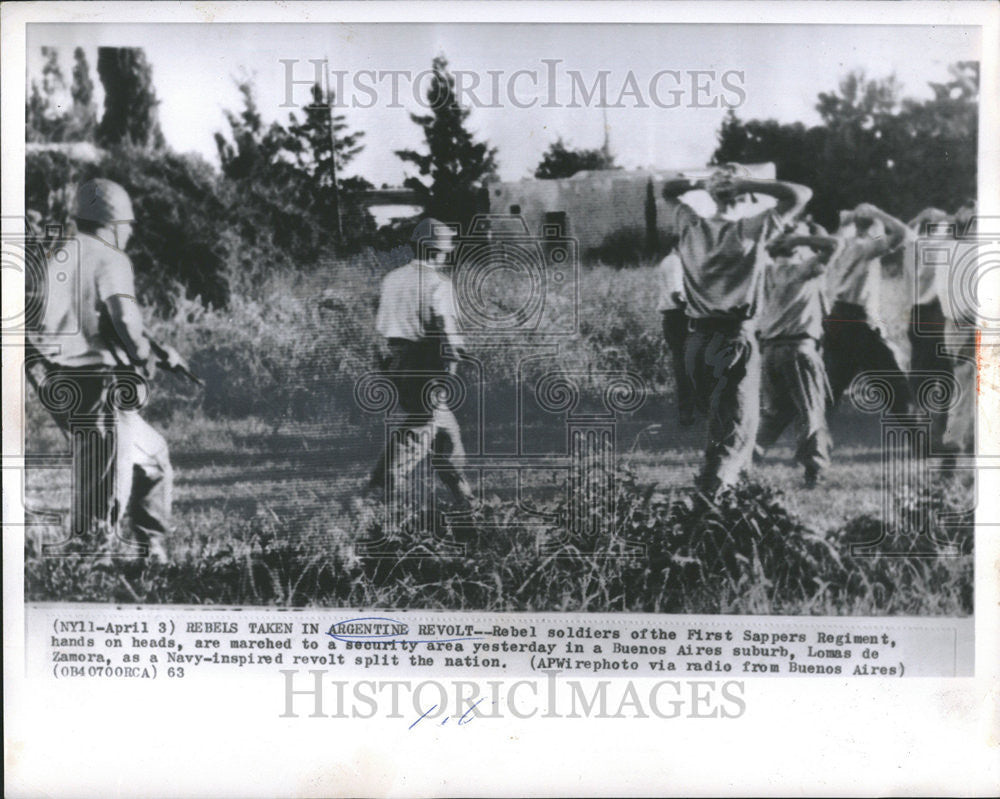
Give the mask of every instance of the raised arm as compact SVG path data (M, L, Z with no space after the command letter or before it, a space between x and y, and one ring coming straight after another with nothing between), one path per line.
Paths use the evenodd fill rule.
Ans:
M665 200L675 200L682 195L688 192L705 188L705 181L700 179L696 179L685 177L680 177L665 181L663 186L662 195Z
M926 222L931 222L935 223L952 221L952 216L939 208L929 207L924 209L913 219L907 225L912 229L919 230L919 227Z
M862 203L855 208L855 216L872 218L881 221L887 233L889 250L895 249L912 235L911 230L903 222L869 203Z
M767 246L768 251L772 256L778 252L784 251L788 252L802 246L808 247L816 253L816 259L820 272L841 242L836 238L831 236L817 235L794 235L780 236L772 240Z
M839 245L838 239L834 237L826 235L809 235L807 236L792 236L787 240L788 246L793 247L806 246L827 258L834 253Z
M793 217L798 215L805 207L811 198L813 193L811 189L805 186L787 181L767 180L737 177L734 181L734 186L737 194L758 193L774 197L777 201L776 211L784 217Z

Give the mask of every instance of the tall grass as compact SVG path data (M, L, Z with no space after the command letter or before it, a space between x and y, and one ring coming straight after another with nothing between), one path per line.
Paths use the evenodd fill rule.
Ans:
M673 613L840 614L969 614L972 609L972 524L934 531L957 546L957 556L932 558L852 555L852 545L873 540L882 532L879 521L863 516L829 535L819 534L786 510L781 493L761 483L744 482L711 503L693 490L641 485L627 472L619 475L612 535L568 535L560 523L540 528L520 522L511 503L488 501L470 523L443 517L434 524L415 515L397 528L386 530L380 508L365 518L324 514L280 515L265 507L248 520L224 522L228 529L193 541L167 566L124 560L42 557L38 539L30 539L26 556L26 588L28 599L225 604L258 604L461 609L488 611L620 611ZM933 503L938 511L953 509L948 493L940 489L921 501ZM567 509L558 501L539 506L557 517Z
M148 412L161 419L177 409L200 410L213 417L262 417L276 424L291 420L317 420L356 412L352 389L357 378L375 367L379 342L374 327L380 281L388 269L371 252L346 261L328 262L309 272L276 271L249 295L235 291L227 309L208 308L179 294L174 299L172 316L148 319L153 334L176 345L207 383L203 392L192 392L187 385L161 378ZM631 371L653 386L668 380L662 365L662 338L655 306L656 287L653 269L620 270L598 265L584 270L581 277L577 335L552 337L549 333L566 331L571 308L555 308L561 315L546 314L541 326L509 340L502 346L476 346L492 337L467 335L470 354L482 362L482 372L487 381L514 383L520 365L530 362L533 376L551 368L568 369L584 374L606 371ZM538 361L539 344L558 345L558 354ZM561 298L550 293L547 299L550 305Z
M882 522L869 514L825 530L821 519L796 517L782 493L766 483L746 482L711 504L686 486L660 486L619 473L612 536L566 535L562 524L526 525L510 501L488 500L470 525L414 516L398 530L382 529L380 507L360 518L333 505L289 499L279 507L258 499L241 507L225 487L181 511L170 564L43 556L44 528L26 537L26 595L32 600L413 607L510 611L527 610L835 614L963 614L972 612L972 520L937 533L959 546L957 557L857 557L851 546L878 538ZM169 317L148 319L153 334L176 345L208 383L203 391L160 376L146 415L169 426L174 452L206 462L199 479L229 487L229 473L255 457L274 465L233 478L253 488L258 478L295 491L280 471L290 464L323 465L331 497L353 489L353 473L338 473L335 461L346 445L366 449L358 435L363 414L354 398L354 381L374 367L378 342L373 326L378 286L389 265L369 253L304 272L277 270L234 292L228 309L212 308L177 294ZM554 369L590 374L627 370L641 377L650 392L669 395L673 388L665 371L653 269L594 266L582 271L577 335L558 338L559 350L533 362L535 374ZM564 296L546 325L492 348L468 341L489 382L512 384L525 362L570 313ZM953 480L940 482L927 496L907 498L912 510L957 511L967 505L971 487ZM29 449L50 452L65 445L28 396ZM289 459L276 442L286 440L311 451L309 461ZM536 508L557 518L568 511L561 500L540 500ZM226 425L240 426L232 440L217 434ZM441 529L454 546L446 547L428 530ZM249 455L236 440L259 442ZM363 545L383 538L376 556Z

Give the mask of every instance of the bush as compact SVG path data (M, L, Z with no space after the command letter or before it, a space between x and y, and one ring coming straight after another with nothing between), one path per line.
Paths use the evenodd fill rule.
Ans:
M650 247L646 230L640 227L629 227L617 230L607 235L598 247L592 249L585 254L589 260L596 261L618 268L646 263L651 259L652 255L649 251Z
M184 297L197 298L210 307L226 308L234 291L252 297L274 272L312 268L328 243L329 235L312 216L303 213L296 203L294 192L282 192L272 186L262 189L223 179L211 165L199 156L124 146L108 152L96 163L75 162L63 152L29 152L26 157L27 207L41 216L42 224L58 224L71 231L71 195L73 186L92 177L105 177L123 185L132 198L137 220L127 251L133 261L141 301L170 313L179 286Z
M95 566L92 561L41 558L34 538L26 542L26 598L32 601L58 600L303 605L527 611L885 615L967 614L972 612L972 525L951 532L962 554L953 558L864 558L851 555L850 542L868 539L877 521L864 516L826 537L812 530L785 508L780 492L759 483L744 482L711 503L689 488L663 494L654 486L639 486L631 474L620 472L617 483L615 527L611 536L567 535L561 524L540 528L518 521L519 509L494 497L479 510L473 527L444 523L436 528L453 539L448 550L421 513L414 514L397 529L384 531L378 514L349 519L305 513L282 518L264 508L246 522L225 521L225 535L198 542L165 567L124 560ZM541 505L541 511L564 515L567 509L558 502ZM928 500L949 507L949 497L938 492ZM360 540L353 540L344 529L363 529ZM589 512L598 517L604 510L594 505ZM468 543L464 553L456 540Z

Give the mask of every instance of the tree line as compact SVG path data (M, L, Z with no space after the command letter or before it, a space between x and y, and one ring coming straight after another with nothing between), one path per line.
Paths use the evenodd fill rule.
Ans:
M55 48L44 48L41 75L32 81L26 101L26 139L29 143L86 142L102 149L97 161L82 163L61 150L28 151L26 206L45 223L67 222L68 186L98 173L123 183L135 199L139 222L130 250L147 300L164 305L177 290L210 304L224 307L232 291L250 288L277 268L304 268L329 253L345 254L366 247L389 248L405 237L405 225L377 227L364 202L364 192L376 188L362 176L346 174L365 146L365 135L334 110L336 97L318 85L312 88L312 104L284 120L264 121L249 80L238 81L242 108L226 112L227 130L215 133L219 169L197 155L176 153L166 143L160 125L152 69L141 48L98 48L97 73L104 90L104 113L98 114L88 60L82 47L74 49L72 75L66 81ZM974 61L951 66L949 81L931 85L933 98L919 101L906 98L894 78L868 79L861 72L847 75L836 90L818 94L819 123L811 127L768 120L741 120L732 109L722 122L712 163L775 161L779 178L805 183L815 190L810 212L823 224L833 225L838 210L868 200L904 218L929 204L951 209L975 195L979 73ZM395 151L409 172L403 185L413 191L426 214L465 224L479 208L481 188L497 176L498 150L469 130L470 109L460 105L446 57L437 56L427 90L429 113L409 115L422 132L423 148ZM583 170L619 169L607 143L599 149L574 148L560 137L548 146L533 174L538 179L567 178Z

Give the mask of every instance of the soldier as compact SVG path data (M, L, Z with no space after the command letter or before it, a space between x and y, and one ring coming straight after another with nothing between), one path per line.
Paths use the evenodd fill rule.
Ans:
M937 268L936 283L945 322L944 331L944 349L959 389L957 404L948 412L942 438L943 449L952 455L960 453L968 455L975 454L976 438L977 381L976 307L966 306L973 293L963 281L975 278L975 274L955 275L952 268ZM954 214L954 238L958 240L976 233L976 205L971 201Z
M760 326L763 386L762 395L762 419L757 441L759 456L775 443L790 421L794 420L797 434L796 458L805 468L805 486L815 488L821 472L829 463L830 438L826 422L826 412L830 390L820 348L822 334L824 279L825 266L839 245L835 237L814 234L801 224L796 230L772 240L766 248L773 261L768 266L764 280L764 300Z
M910 370L918 373L937 372L947 379L953 377L953 363L945 352L945 319L938 292L936 269L932 264L916 262L917 248L914 240L908 240L902 248L903 270L909 288L913 293L914 301L912 306L908 336L911 347ZM954 221L950 215L940 209L926 208L908 223L914 238L939 238L945 235L947 224ZM947 412L931 411L931 447L936 451L942 449L947 423Z
M391 272L383 279L376 328L384 340L383 366L397 391L399 408L405 415L406 434L389 441L369 480L368 493L383 493L389 497L427 456L433 453L442 462L436 471L457 502L464 509L471 506L474 494L462 473L464 454L458 423L452 411L437 398L428 395L429 384L438 378L453 374L464 351L464 344L458 332L451 280L443 272L454 249L454 233L450 227L432 218L424 218L414 229L411 239L416 258Z
M734 164L715 171L707 181L679 178L666 182L663 192L672 229L679 238L678 250L683 266L689 330L685 351L686 369L694 387L695 402L708 415L708 439L704 465L698 480L699 488L712 495L721 487L734 483L751 461L759 419L759 352L753 334L764 259L758 249L804 208L813 193L806 187L789 182L747 179L738 175ZM726 217L741 196L750 193L766 194L777 198L777 206L751 217L733 220ZM716 215L705 219L679 199L683 193L706 188L716 205Z
M688 322L685 310L686 304L683 282L683 267L674 245L669 253L661 262L657 269L660 280L660 291L657 309L661 312L663 334L670 353L677 395L679 421L682 426L690 426L694 421L693 389L685 367L684 353Z
M851 214L841 216L841 227L837 235L843 242L829 270L830 287L833 303L825 325L826 362L834 404L858 373L871 370L882 372L892 392L890 412L897 415L906 413L913 404L907 379L900 365L900 357L884 336L879 326L880 311L881 257L910 239L910 232L904 223L872 205L864 203L857 206ZM875 220L882 224L886 235L873 235Z
M127 507L135 537L152 559L163 563L168 558L163 538L170 528L173 475L166 440L133 410L121 410L113 395L121 389L121 381L132 375L132 384L150 379L156 364L136 297L132 264L124 249L131 235L134 216L131 201L123 187L106 179L93 179L77 187L74 212L78 232L71 246L60 251L79 253L79 264L67 264L52 252L47 259L47 299L38 329L31 342L45 360L45 384L68 386L74 394L75 406L53 410L54 419L66 431L85 432L74 436L74 471L73 532L88 537L116 533ZM172 348L160 348L168 370L185 366Z

